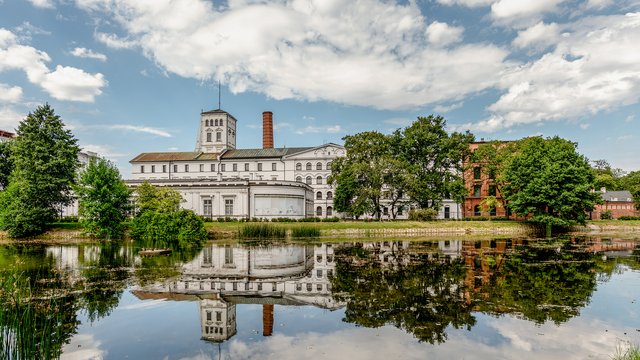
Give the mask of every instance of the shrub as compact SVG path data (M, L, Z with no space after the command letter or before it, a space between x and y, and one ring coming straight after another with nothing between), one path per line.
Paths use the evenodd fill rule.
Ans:
M325 218L320 221L324 222L339 222L340 219L336 217L332 217L330 218Z
M132 220L130 227L131 228L130 235L133 239L144 241L154 247L185 247L198 246L207 239L207 235L202 218L191 211L182 209L174 212L170 212L146 211Z
M432 221L436 219L438 214L437 210L428 208L426 209L416 209L410 210L409 215L409 219L415 221Z
M321 222L322 220L321 218L317 217L305 217L307 218L302 218L297 221L299 222Z
M603 212L600 215L600 219L603 220L611 220L613 218L611 209Z

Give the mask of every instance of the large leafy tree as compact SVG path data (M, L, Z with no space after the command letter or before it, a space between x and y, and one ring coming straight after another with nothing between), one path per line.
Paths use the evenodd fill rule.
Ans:
M135 189L136 196L136 200L135 204L137 213L141 214L147 211L154 211L166 213L173 212L178 210L183 199L178 191L168 188L164 188L153 186L147 180Z
M620 169L616 169L612 168L610 164L605 160L594 160L592 166L595 176L595 188L598 189L604 188L607 190L617 191L618 190L626 190L622 188L621 178L624 172Z
M510 210L521 216L530 216L531 221L547 225L548 233L551 225L564 226L576 223L585 224L587 213L592 210L599 200L599 194L593 192L595 177L587 159L576 152L576 144L567 140L556 137L545 139L541 137L534 137L521 140L519 151L504 169L502 192L508 203Z
M467 192L461 175L463 171L463 161L469 154L469 144L474 140L474 136L468 132L463 133L455 132L450 134L445 130L446 122L443 117L431 115L427 117L419 117L412 125L397 133L400 138L400 155L406 163L410 165L409 170L413 176L409 187L408 196L422 208L428 208L439 209L443 199L448 198L461 202Z
M104 159L92 159L84 170L80 173L78 183L74 188L79 201L79 214L86 231L95 236L103 238L120 237L123 232L122 223L126 218L129 207L128 203L130 191L122 180L119 172L114 164Z
M61 119L48 104L39 107L22 121L17 130L17 136L11 147L11 158L14 167L9 180L9 186L3 193L3 207L0 211L0 224L13 237L24 237L44 232L47 223L55 219L58 209L71 201L71 187L74 182L78 163L77 157L79 151L77 141L69 130L65 128Z
M8 185L10 175L13 168L13 162L11 159L11 148L12 142L0 142L0 190L5 189Z
M619 179L621 189L630 191L632 195L637 209L640 210L640 171L633 171L623 177Z

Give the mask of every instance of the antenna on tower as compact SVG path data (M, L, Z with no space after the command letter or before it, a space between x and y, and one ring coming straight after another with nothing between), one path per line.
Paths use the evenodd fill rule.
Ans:
M221 107L221 82L219 79L218 90L218 108L220 111Z

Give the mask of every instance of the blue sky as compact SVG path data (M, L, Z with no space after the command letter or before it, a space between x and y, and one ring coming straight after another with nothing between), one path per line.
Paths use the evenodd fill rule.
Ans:
M222 108L238 118L238 148L261 147L261 112L274 111L275 146L313 146L328 142L341 143L343 136L371 129L387 133L411 123L417 116L440 114L446 118L451 131L469 129L480 139L516 139L530 135L559 136L578 142L580 151L591 159L607 159L612 165L628 171L640 169L640 157L637 144L640 131L640 0L417 0L413 1L371 0L228 0L0 0L0 129L12 131L26 114L44 101L51 104L87 150L95 151L117 163L126 179L130 172L129 160L142 151L193 151L200 111L218 108L218 82L222 83Z

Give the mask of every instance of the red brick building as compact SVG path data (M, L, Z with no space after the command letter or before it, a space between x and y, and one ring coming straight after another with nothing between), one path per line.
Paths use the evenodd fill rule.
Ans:
M605 189L601 189L601 197L604 202L605 203L597 205L590 214L590 218L594 220L602 219L602 214L605 212L611 212L611 219L617 219L622 216L638 216L639 212L635 210L633 199L631 194L628 190L618 191L608 191Z

